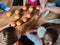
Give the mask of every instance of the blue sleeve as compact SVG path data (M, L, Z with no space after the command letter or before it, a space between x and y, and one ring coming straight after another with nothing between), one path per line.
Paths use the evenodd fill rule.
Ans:
M38 39L37 37L32 34L29 34L27 35L28 39L29 39L34 42L34 45L42 45L42 40Z
M0 4L2 9L5 10L6 6L7 7L3 1L1 4Z
M60 7L60 0L56 0L56 6L59 7Z

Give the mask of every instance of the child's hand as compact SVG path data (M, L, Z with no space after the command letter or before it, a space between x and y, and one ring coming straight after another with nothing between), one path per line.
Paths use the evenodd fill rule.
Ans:
M52 45L53 44L52 41L49 41L49 45Z
M40 0L41 8L44 9L48 0Z
M39 13L42 14L46 11L46 8L42 8L44 9L40 9Z
M25 0L23 0L23 6L26 6L27 1Z
M37 32L37 29L29 29L31 30L27 30L23 35L29 35L27 34L31 33Z

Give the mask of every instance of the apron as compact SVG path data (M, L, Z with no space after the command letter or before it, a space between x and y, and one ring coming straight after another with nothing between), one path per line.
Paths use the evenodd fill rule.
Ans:
M30 5L35 6L39 4L39 0L28 0L28 5Z

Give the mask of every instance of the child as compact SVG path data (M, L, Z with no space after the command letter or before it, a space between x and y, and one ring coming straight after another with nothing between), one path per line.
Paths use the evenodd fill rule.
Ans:
M28 6L35 6L40 5L41 8L45 8L46 4L48 0L24 0L23 3L24 7L25 6L27 2Z
M0 45L13 45L19 38L18 34L19 32L18 33L14 27L7 27L3 29L0 31Z
M43 40L37 38L35 35L31 34L29 34L28 32L27 37L34 42L34 45L53 45L56 41L58 37L58 33L56 29L52 27L47 23L45 24L43 24L42 27L38 28L37 33L37 34L39 38L43 38ZM49 26L50 26L50 27L49 28Z
M39 1L41 0L24 0L23 3L24 7L26 4L27 2L28 4L28 6L35 6L39 5Z
M45 35L43 39L44 45L54 45L54 44L56 41L58 37L58 31L57 33L56 29L52 28L47 28L47 32L46 30Z

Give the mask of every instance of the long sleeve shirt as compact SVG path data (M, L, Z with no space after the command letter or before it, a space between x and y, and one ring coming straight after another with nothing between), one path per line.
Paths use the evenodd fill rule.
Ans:
M34 45L43 45L42 40L36 37L35 35L31 34L27 34L28 39L29 39L34 42Z

